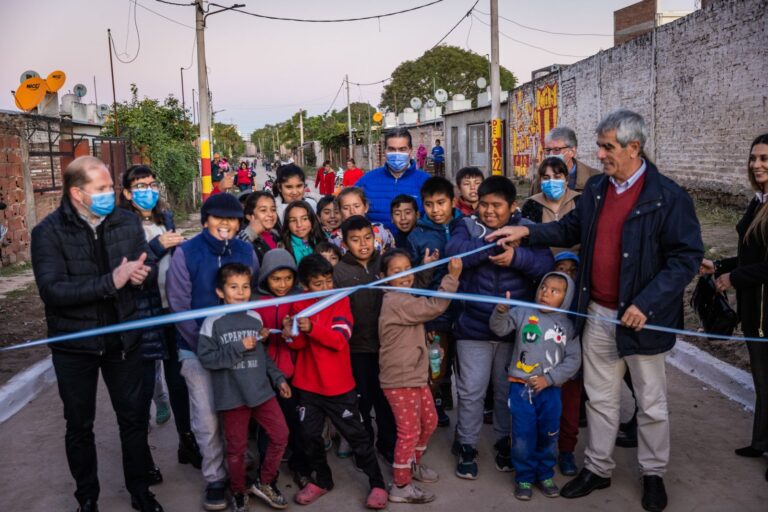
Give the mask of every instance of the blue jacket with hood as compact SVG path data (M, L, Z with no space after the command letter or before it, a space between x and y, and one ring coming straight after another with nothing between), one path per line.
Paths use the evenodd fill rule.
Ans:
M356 186L364 190L366 197L371 205L367 215L371 222L380 222L393 233L397 228L391 223L390 208L390 203L397 195L404 194L412 196L416 199L419 210L423 212L420 192L423 184L431 176L427 173L417 169L415 161L411 160L408 168L399 175L393 174L387 164L381 167L371 170L358 180Z
M529 300L533 299L537 283L555 265L551 250L545 246L531 246L523 243L514 250L514 256L510 266L505 268L488 261L489 256L502 253L502 248L497 246L463 258L463 268L460 280L460 292L498 297L503 297L508 290L512 299ZM495 306L491 304L466 301L463 306L456 323L455 332L456 339L500 341L512 341L514 335L500 336L493 333L488 325ZM462 218L456 225L451 234L451 239L446 246L446 256L452 256L478 248L488 244L484 237L494 230L484 226L476 216ZM533 225L530 221L522 218L518 210L510 218L506 225Z

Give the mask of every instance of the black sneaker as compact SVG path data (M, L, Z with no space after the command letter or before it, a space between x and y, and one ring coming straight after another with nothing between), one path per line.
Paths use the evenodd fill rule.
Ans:
M196 440L192 432L187 432L179 434L179 444L177 454L178 464L190 464L197 469L201 469L202 459Z
M154 494L149 491L146 491L137 495L131 495L131 504L132 508L141 512L163 512L163 508L157 501Z
M280 491L277 487L276 483L268 484L256 482L249 488L249 492L250 492L262 500L271 507L277 509L285 509L288 505L287 501Z
M643 487L642 506L644 510L651 512L661 512L667 507L667 495L662 477L653 475L655 476L643 476Z
M511 459L511 437L505 437L500 439L495 443L494 448L496 449L495 464L497 470L501 472L510 472L514 471Z
M235 512L248 512L248 495L241 493L236 493L231 497L232 511Z
M455 473L459 478L474 480L478 478L478 472L477 457L478 453L476 449L470 445L463 444L460 448L460 452L458 456L458 461Z
M88 499L78 506L77 512L98 512L98 508L97 501L93 499Z
M228 506L226 493L227 487L225 482L214 482L216 483L211 483L206 487L204 503L203 504L203 508L210 511L225 510Z

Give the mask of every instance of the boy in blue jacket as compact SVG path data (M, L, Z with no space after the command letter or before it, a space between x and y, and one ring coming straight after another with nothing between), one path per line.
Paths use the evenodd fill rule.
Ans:
M456 352L456 382L458 398L457 428L454 450L458 452L457 477L476 480L478 473L476 448L483 420L483 401L489 380L493 378L494 398L493 426L496 437L496 468L500 471L511 471L510 415L507 406L507 383L506 366L512 355L513 335L499 336L490 331L489 322L494 305L478 302L466 302L455 324ZM460 282L460 292L501 297L508 292L513 299L532 300L538 282L553 266L553 257L548 247L529 247L524 243L516 247L495 247L463 258L464 268ZM495 230L505 226L529 223L517 212L516 189L511 181L501 175L484 179L478 190L479 201L476 215L462 219L454 228L446 247L446 256L454 256L486 245L485 236Z
M445 247L451 237L451 230L462 218L461 212L454 208L454 188L451 182L441 177L432 177L425 182L421 190L421 195L425 216L419 219L415 227L408 236L408 249L412 260L417 266L424 264L425 254L431 254L434 259L439 259L445 251ZM425 325L429 343L437 337L444 354L441 363L440 376L432 379L431 388L438 416L438 426L449 426L450 420L443 408L443 392L449 399L451 394L449 369L454 357L454 342L452 328L457 311L453 303L446 312ZM442 279L447 274L447 265L434 269L431 280L425 288L437 291Z

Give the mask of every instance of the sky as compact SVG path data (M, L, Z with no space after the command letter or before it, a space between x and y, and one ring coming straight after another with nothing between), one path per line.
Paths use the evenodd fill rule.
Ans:
M346 73L352 83L369 83L387 78L402 61L416 59L436 44L467 12L476 0L446 0L423 9L376 20L341 23L303 23L256 18L229 10L209 17L205 38L209 82L217 121L236 124L243 136L266 124L283 121L303 107L311 115L322 114L330 108L342 109L347 99L343 90L333 102ZM114 60L117 101L129 99L131 82L137 84L140 96L163 99L170 94L181 98L180 68L184 67L185 99L191 111L192 90L197 88L197 68L194 41L194 7L166 5L152 0L105 0L1 0L0 45L4 50L0 75L0 86L8 92L16 89L21 73L32 68L44 77L58 68L68 75L60 94L68 92L79 82L89 89L84 102L112 103L107 32L110 28L118 55L125 63ZM613 45L613 11L636 2L633 0L499 0L499 15L526 26L557 32L607 34L594 36L555 35L527 29L501 18L500 23L500 64L515 73L520 83L530 80L531 71L555 63L570 64ZM241 9L271 16L316 19L333 19L377 15L419 6L431 0L237 0L247 5ZM490 53L489 0L480 0L470 18L465 19L443 42L485 55ZM350 87L350 100L378 104L383 84ZM693 9L695 0L659 0L662 10ZM0 94L0 109L16 110L11 93ZM191 0L171 0L182 4Z

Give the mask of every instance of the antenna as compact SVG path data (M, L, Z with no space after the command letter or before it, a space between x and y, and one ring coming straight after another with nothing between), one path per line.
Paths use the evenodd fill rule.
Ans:
M484 77L480 77L476 80L476 84L479 89L485 89L487 85L487 82L485 78Z
M27 70L20 75L19 82L22 83L29 79L29 78L33 78L40 77L39 73L33 70Z
M410 106L415 110L419 110L422 105L422 101L417 97L413 97L410 101Z
M448 93L443 89L439 89L435 91L435 98L437 102L441 103L445 103L448 99Z
M110 110L110 106L106 104L101 104L98 106L98 110L101 117L105 117L109 112Z
M85 85L80 83L79 83L75 85L73 89L73 93L79 98L80 98L84 97L87 93L87 89Z

